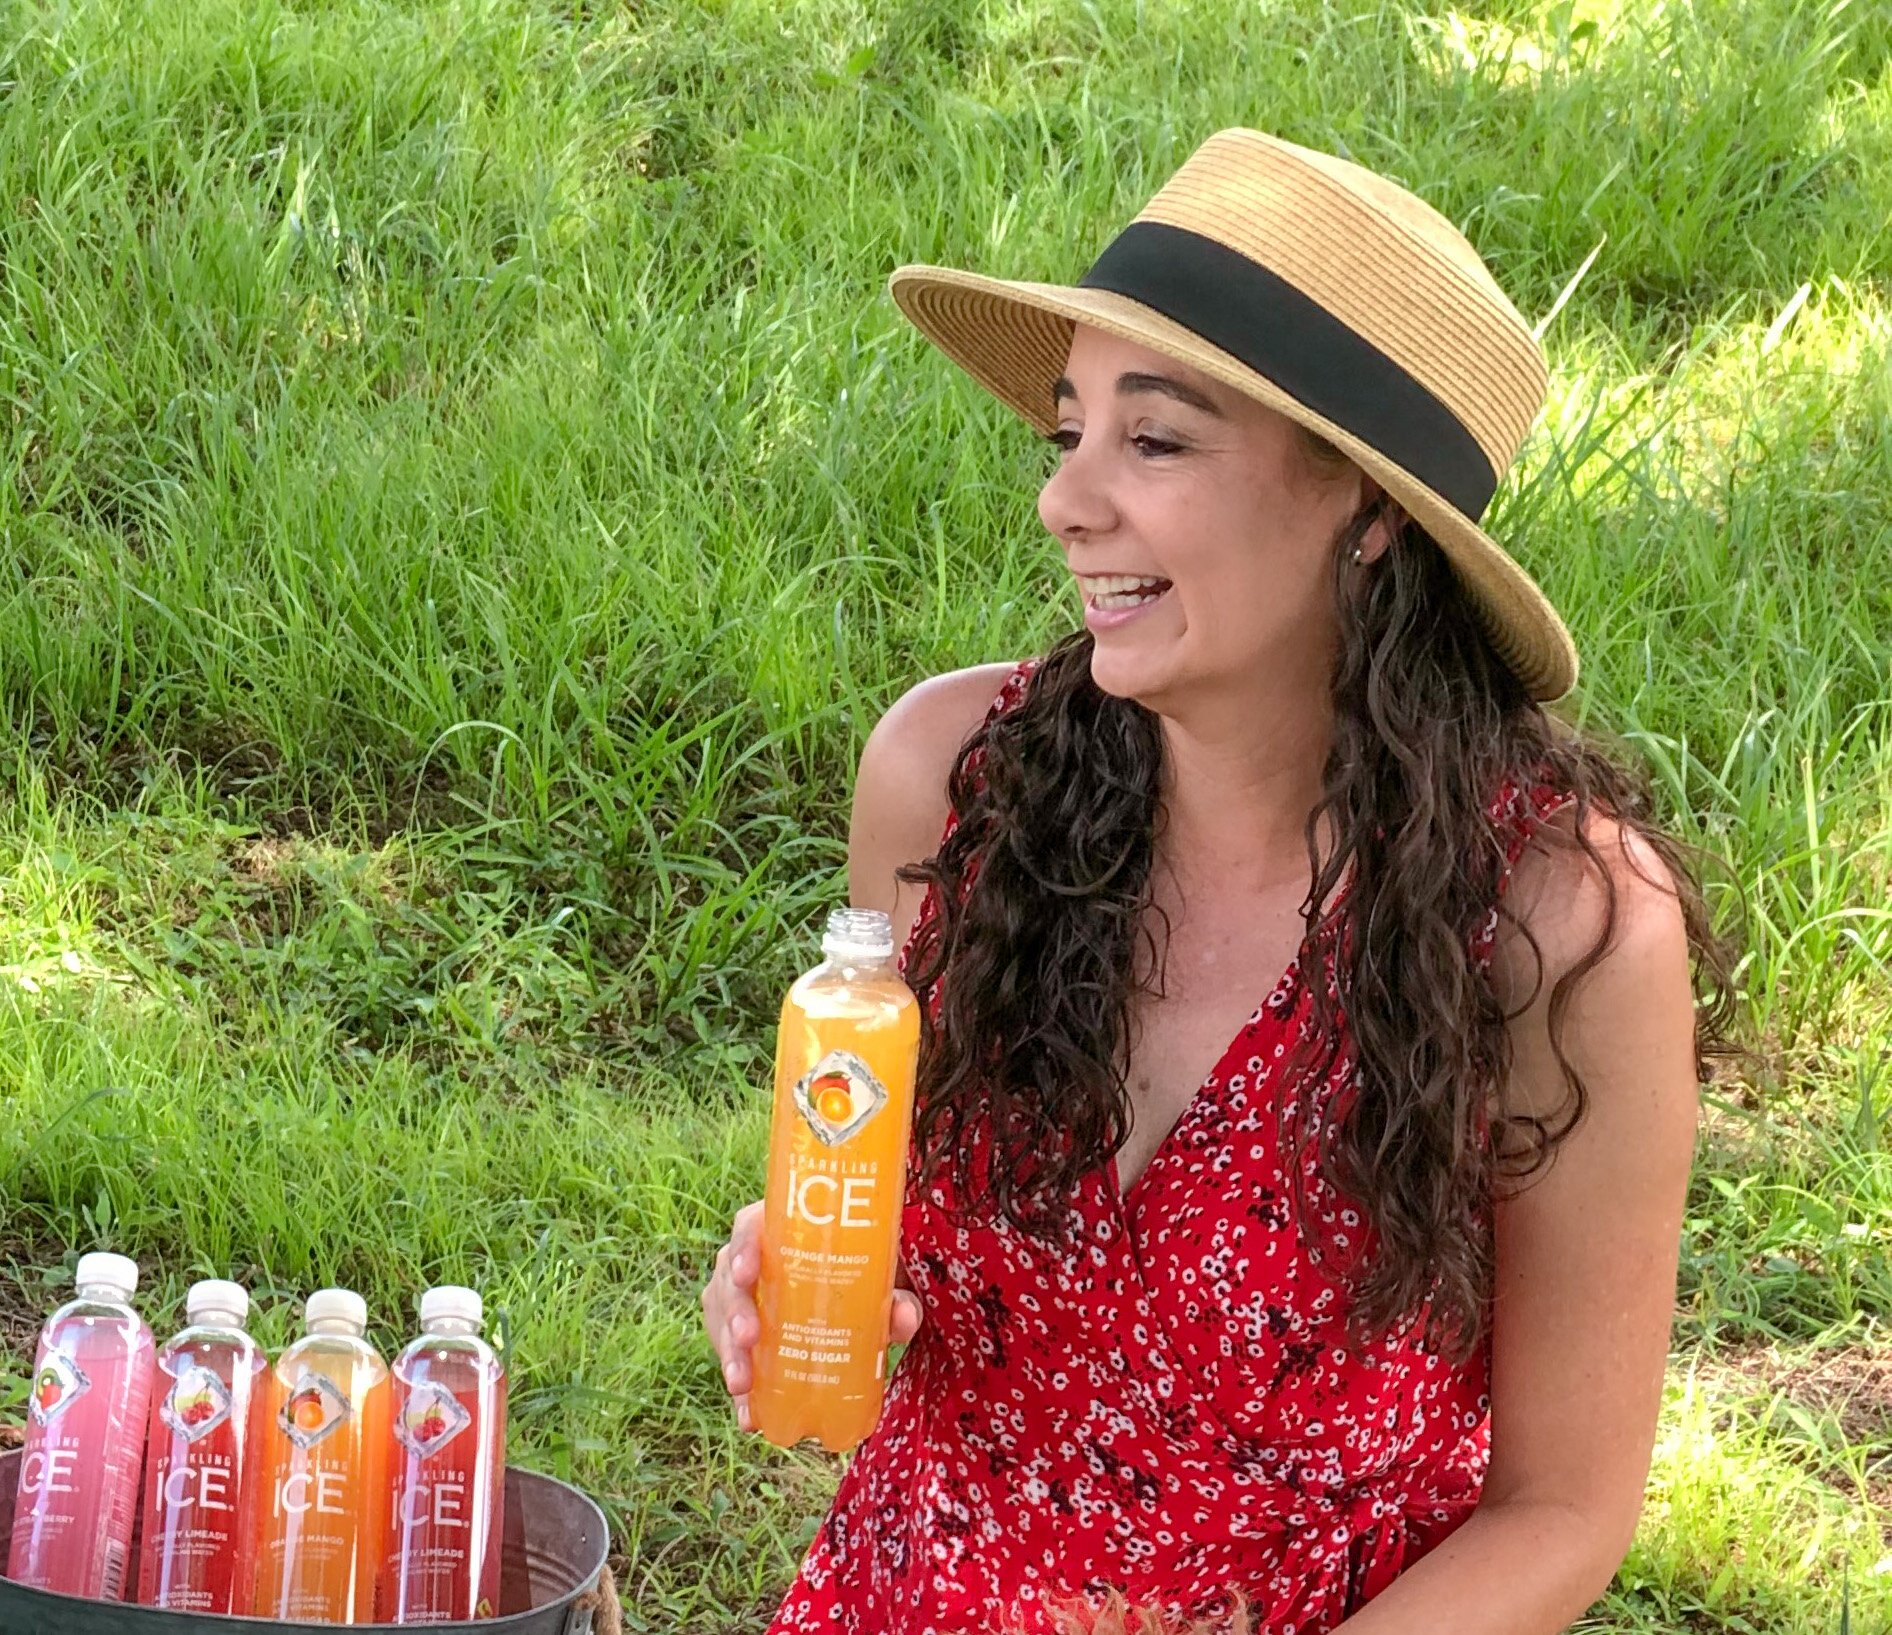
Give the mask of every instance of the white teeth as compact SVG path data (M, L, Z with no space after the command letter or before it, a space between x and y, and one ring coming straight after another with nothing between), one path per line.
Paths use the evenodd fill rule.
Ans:
M1121 610L1138 606L1153 599L1168 588L1168 581L1160 577L1092 575L1078 576L1081 589L1092 607L1101 611Z
M1158 576L1110 576L1095 575L1078 577L1081 586L1087 596L1113 595L1138 590L1150 590L1166 585L1167 581Z

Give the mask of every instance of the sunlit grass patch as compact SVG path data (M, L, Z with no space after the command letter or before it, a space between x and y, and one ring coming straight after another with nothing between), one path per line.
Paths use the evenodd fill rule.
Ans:
M1675 1367L1644 1534L1593 1629L1837 1631L1847 1582L1854 1631L1886 1623L1878 1442L1863 1419L1801 1389L1820 1357L1881 1358L1891 1306L1887 1043L1892 1020L1892 21L1864 0L1407 6L1118 0L741 0L620 7L509 0L317 8L134 0L0 8L0 669L0 1198L0 1411L13 1401L31 1311L93 1245L138 1253L159 1327L194 1274L243 1275L276 1342L316 1282L358 1281L392 1344L428 1278L473 1278L508 1315L522 1459L579 1479L611 1509L634 1629L759 1631L828 1501L838 1462L738 1437L701 1333L695 1293L733 1213L759 1187L772 1011L841 885L848 787L858 746L888 700L924 673L1041 650L1076 614L1031 502L1046 453L906 328L882 293L894 265L931 259L1014 277L1070 278L1211 129L1245 123L1362 159L1412 184L1471 235L1550 351L1553 401L1492 524L1570 619L1586 666L1570 715L1618 731L1682 831L1727 859L1709 892L1726 924L1745 902L1742 1031L1754 1054L1713 1086L1685 1225Z
M1853 1630L1880 1628L1892 1612L1892 1584L1878 1567L1885 1553L1873 1518L1783 1450L1772 1429L1781 1407L1734 1389L1719 1393L1687 1369L1672 1379L1653 1458L1648 1498L1638 1539L1610 1594L1580 1629L1655 1628L1841 1630L1842 1595L1849 1595ZM1631 1621L1618 1626L1609 1615L1621 1612Z

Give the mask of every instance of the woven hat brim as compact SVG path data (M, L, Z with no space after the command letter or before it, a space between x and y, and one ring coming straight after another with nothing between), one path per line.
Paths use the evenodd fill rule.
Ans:
M1536 700L1554 703L1574 686L1580 669L1576 648L1561 617L1529 574L1484 531L1430 487L1351 433L1311 410L1268 378L1147 305L1110 291L998 279L945 267L917 265L897 269L888 286L898 306L927 339L1041 434L1056 429L1053 385L1064 372L1075 324L1083 323L1174 358L1308 427L1342 451L1372 477L1434 538L1451 561L1495 650Z

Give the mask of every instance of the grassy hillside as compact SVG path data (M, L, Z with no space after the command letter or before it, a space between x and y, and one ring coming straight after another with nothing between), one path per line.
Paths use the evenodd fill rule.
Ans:
M392 1345L429 1280L474 1280L507 1310L521 1459L581 1481L613 1511L634 1630L759 1631L833 1491L834 1463L738 1437L701 1332L696 1293L732 1213L760 1187L773 1004L836 900L852 760L881 707L925 673L1035 651L1077 618L1031 506L1045 450L905 329L882 290L894 265L933 259L1021 277L1072 278L1205 134L1239 122L1350 155L1405 180L1466 229L1547 343L1552 402L1493 523L1567 614L1587 669L1570 711L1647 759L1677 825L1730 861L1716 902L1748 901L1742 1016L1753 1064L1709 1095L1684 1247L1670 1391L1638 1545L1586 1629L1832 1631L1892 1625L1892 1261L1892 123L1892 12L1863 0L1429 4L1347 0L704 0L279 5L238 0L0 4L0 1324L0 1412L18 1417L32 1327L87 1247L136 1253L159 1328L194 1275L243 1277L278 1343L318 1283L358 1286Z

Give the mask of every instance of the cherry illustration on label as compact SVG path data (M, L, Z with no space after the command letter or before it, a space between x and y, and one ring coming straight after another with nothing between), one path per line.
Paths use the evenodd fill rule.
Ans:
M425 1458L437 1452L461 1432L471 1421L472 1416L452 1393L439 1384L426 1382L415 1387L397 1419L395 1434L402 1444L417 1457Z

